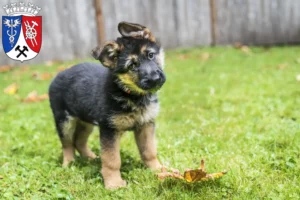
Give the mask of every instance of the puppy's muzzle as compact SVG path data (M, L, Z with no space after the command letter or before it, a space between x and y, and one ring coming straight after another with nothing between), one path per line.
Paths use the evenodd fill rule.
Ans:
M165 75L164 74L161 69L157 69L155 70L154 70L149 73L146 74L148 75L144 75L140 81L140 84L143 89L147 90L156 88L160 88L165 83L166 79Z
M151 75L146 76L141 80L141 84L143 88L147 90L147 89L151 89L160 87L164 84L165 80L165 76L164 75L161 71L157 70L153 72L152 71Z

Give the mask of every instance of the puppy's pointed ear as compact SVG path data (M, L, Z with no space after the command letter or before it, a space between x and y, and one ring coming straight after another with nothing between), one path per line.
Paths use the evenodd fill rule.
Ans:
M102 48L98 47L94 48L92 51L92 56L96 59L100 61L104 66L109 68L112 69L116 67L117 60L117 56L118 56L120 50L120 46L114 41L108 41Z
M141 39L147 39L153 42L155 42L155 38L151 32L147 27L143 26L143 25L126 22L120 22L118 26L118 29L121 35L125 37L131 37Z

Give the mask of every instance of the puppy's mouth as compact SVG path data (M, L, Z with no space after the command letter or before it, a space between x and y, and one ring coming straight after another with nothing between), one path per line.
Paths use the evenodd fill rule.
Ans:
M119 74L118 76L117 83L121 89L125 91L126 93L130 94L132 93L140 95L144 95L148 93L148 91L142 88L136 84L132 77L128 74Z
M161 88L165 81L165 78L162 79L162 80L155 83L150 83L146 81L138 81L137 83L127 74L122 74L118 75L118 84L124 91L128 93L132 93L140 95L145 95L150 93L154 93L158 91Z
M138 84L140 88L144 89L142 90L147 90L151 92L155 92L159 90L163 85L165 83L166 79L165 75L161 73L160 75L153 78L153 77L149 79L149 78L142 79Z
M138 86L142 89L146 91L152 92L156 92L157 91L163 86L164 82L165 81L160 81L156 83L150 83L143 81L142 81L138 83Z

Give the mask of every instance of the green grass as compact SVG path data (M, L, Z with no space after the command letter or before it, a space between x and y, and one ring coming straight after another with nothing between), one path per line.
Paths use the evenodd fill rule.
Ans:
M219 180L192 184L176 180L159 181L151 171L142 166L132 133L125 134L121 141L122 176L130 184L125 188L110 192L104 189L103 180L100 174L100 160L88 161L78 157L72 167L65 169L61 168L61 150L60 143L56 134L48 101L28 104L20 102L17 97L3 94L2 90L11 83L16 82L21 86L17 95L24 97L33 90L37 90L40 94L46 93L50 80L38 81L31 78L32 71L48 71L54 74L61 64L54 64L53 66L35 65L26 70L16 68L10 72L0 74L0 177L0 199L162 199L299 199L300 193L300 82L295 79L300 72L300 47L251 48L252 53L248 54L232 47L217 47L167 51L166 64L167 82L160 92L161 111L157 121L157 135L159 158L163 164L182 170L186 168L198 168L201 157L205 159L208 173L228 169L229 173ZM99 141L99 134L96 130L89 140L90 147L98 154L100 150ZM207 60L200 56L207 52L211 57ZM63 63L69 65L76 62Z

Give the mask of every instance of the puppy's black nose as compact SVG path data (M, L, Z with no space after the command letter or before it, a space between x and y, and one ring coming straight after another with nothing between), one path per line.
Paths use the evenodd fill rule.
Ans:
M159 74L155 74L153 75L143 79L142 82L142 83L145 87L146 88L150 89L151 88L155 87L160 84L161 80L161 78Z
M160 81L160 77L158 73L154 74L154 75L150 77L149 82L151 82L156 83Z

